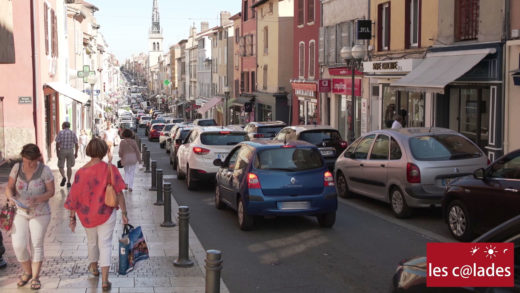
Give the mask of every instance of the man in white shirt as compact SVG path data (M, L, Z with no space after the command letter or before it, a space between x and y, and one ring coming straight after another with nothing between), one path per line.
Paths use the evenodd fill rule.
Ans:
M402 124L403 120L402 116L398 115L397 114L394 118L394 119L391 129L399 129L403 128Z

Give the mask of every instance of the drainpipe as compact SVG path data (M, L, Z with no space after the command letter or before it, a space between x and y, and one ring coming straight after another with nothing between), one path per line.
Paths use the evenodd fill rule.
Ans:
M35 131L35 142L38 146L38 125L37 121L39 106L38 108L39 95L39 91L38 87L39 83L39 78L38 74L39 70L38 65L38 52L36 44L36 40L37 24L35 18L37 14L37 5L35 5L34 0L30 0L30 8L31 12L30 16L31 26L31 40L32 62L32 67L33 89L33 120Z
M505 13L504 22L505 35L503 36L504 46L505 48L501 51L505 52L505 53L502 59L502 70L503 74L504 86L502 92L502 99L504 102L502 106L502 110L504 114L502 121L503 129L503 146L504 154L509 152L509 144L510 130L509 123L510 115L509 98L510 98L508 93L510 85L509 78L508 65L507 61L511 60L510 59L510 47L507 43L508 38L510 30L510 0L505 0L505 5L504 9Z

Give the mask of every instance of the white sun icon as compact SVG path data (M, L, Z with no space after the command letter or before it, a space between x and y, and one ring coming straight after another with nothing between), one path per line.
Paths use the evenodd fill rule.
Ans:
M486 258L491 258L496 257L496 253L497 251L495 246L493 246L489 245L491 246L486 246L485 255L486 253Z
M479 248L475 246L476 247L473 247L470 251L471 255L473 256L479 249Z

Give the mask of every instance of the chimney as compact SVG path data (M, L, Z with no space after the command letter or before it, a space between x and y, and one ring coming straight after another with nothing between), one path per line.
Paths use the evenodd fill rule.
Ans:
M193 36L191 37L195 36L197 32L196 33L196 28L194 24L191 28L190 36Z
M232 21L228 19L231 17L231 13L227 11L221 11L220 14L220 26L223 26L232 23Z
M209 28L209 22L205 21L203 21L203 23L202 21L200 25L201 31L202 32L204 32L208 30Z

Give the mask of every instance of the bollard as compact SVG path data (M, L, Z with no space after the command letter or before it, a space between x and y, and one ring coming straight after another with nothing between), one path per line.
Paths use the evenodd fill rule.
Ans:
M173 227L177 225L171 220L171 183L164 183L163 186L164 207L164 219L163 223L160 224L161 227Z
M135 139L140 153L141 151L142 153L142 147L140 138L136 135L135 134Z
M223 263L221 251L217 250L207 250L206 253L205 267L206 269L206 286L205 293L220 293L220 273L222 269L222 263Z
M154 160L152 160L151 163L151 188L148 190L152 191L156 191L157 189L157 162Z
M145 153L147 149L147 147L145 143L142 143L141 150L142 161L144 162L145 160Z
M145 173L149 173L151 172L150 169L150 152L151 151L147 150L145 152Z
M189 267L193 266L193 262L189 258L189 219L190 215L188 206L180 206L178 214L179 232L179 255L176 261L174 261L174 266L181 267Z
M162 197L163 193L163 170L161 169L156 169L156 182L157 198L156 203L155 201L154 205L163 205L163 201Z

